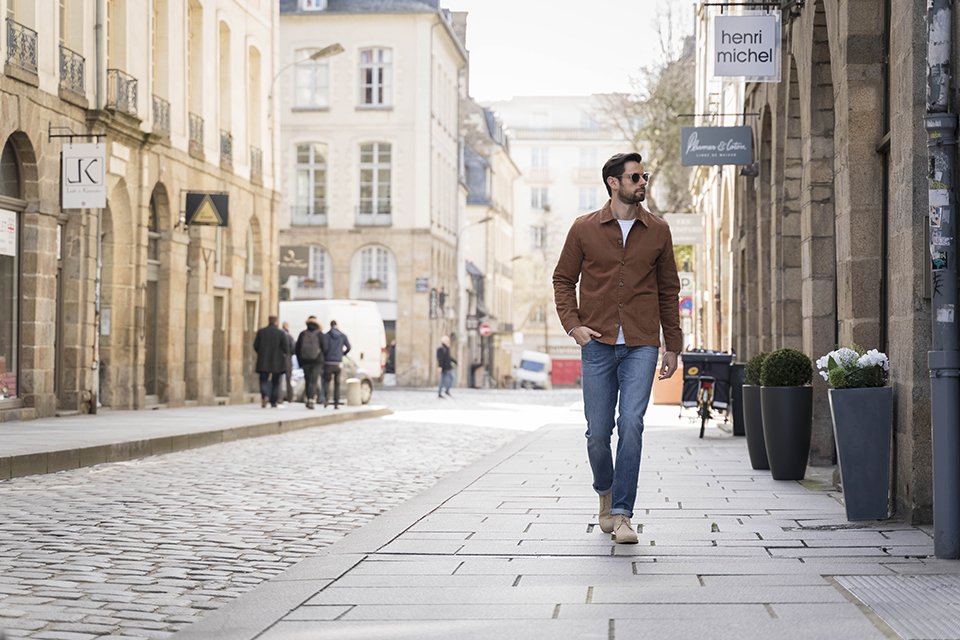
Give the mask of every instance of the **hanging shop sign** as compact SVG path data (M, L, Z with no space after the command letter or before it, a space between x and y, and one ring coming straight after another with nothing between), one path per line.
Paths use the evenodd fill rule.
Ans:
M61 208L66 209L105 208L107 196L106 173L106 146L102 143L85 143L81 144L65 144L61 154Z
M741 77L753 82L780 82L780 72L781 19L779 10L739 15L718 15L714 17L714 45L713 56L714 76L719 77Z
M216 226L228 226L228 193L186 192L185 213L186 224L191 225Z
M0 209L0 256L17 256L17 214L11 211Z
M685 213L668 213L663 215L663 219L669 224L673 245L693 245L697 246L703 244L704 230L704 218L703 214Z
M683 127L681 131L682 166L713 165L741 165L752 164L753 158L751 126L740 126L738 127Z

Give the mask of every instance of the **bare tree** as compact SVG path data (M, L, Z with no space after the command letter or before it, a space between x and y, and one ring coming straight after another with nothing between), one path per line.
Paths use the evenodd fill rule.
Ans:
M672 5L662 6L656 13L658 41L664 62L639 68L639 76L631 79L632 92L628 94L609 94L602 96L598 102L597 120L618 130L630 144L644 155L645 165L652 175L648 198L651 207L661 212L688 212L692 205L690 190L690 168L681 165L680 138L681 128L684 122L677 116L693 112L695 105L695 74L694 41L692 36L680 37L679 15Z

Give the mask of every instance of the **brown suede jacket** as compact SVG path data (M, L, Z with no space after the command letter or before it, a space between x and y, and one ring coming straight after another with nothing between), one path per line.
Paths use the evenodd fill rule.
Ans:
M679 298L680 284L673 251L672 237L667 223L638 205L638 216L631 227L625 247L620 226L612 214L609 199L601 210L578 217L570 229L553 276L556 306L562 326L568 333L578 326L586 326L600 333L599 342L612 345L616 343L619 327L623 327L625 341L628 346L660 346L660 329L662 325L666 350L679 353L683 343L679 319ZM579 280L579 306L576 288Z

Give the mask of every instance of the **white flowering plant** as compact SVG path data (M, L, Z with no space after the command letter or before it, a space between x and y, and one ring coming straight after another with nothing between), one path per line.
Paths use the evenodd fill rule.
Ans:
M886 385L889 371L889 360L885 354L875 349L865 351L857 347L853 348L841 347L825 355L816 361L816 365L821 376L831 387L837 389L875 387L881 387Z

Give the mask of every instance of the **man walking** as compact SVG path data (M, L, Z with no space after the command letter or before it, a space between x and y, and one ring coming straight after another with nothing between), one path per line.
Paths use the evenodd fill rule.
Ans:
M298 362L303 370L305 383L304 400L307 409L314 409L317 392L317 380L324 362L324 358L326 339L315 316L309 316L306 321L306 329L301 332L296 341L295 350ZM325 396L321 393L322 401Z
M285 321L282 324L282 329L285 335L288 350L285 354L285 374L284 378L285 394L285 402L290 404L293 400L292 368L292 360L295 350L295 342L289 330L289 323Z
M324 395L324 408L328 405L330 397L329 381L333 379L333 397L334 409L339 409L340 373L343 356L350 352L351 346L347 336L338 329L336 320L330 320L330 330L326 333L327 347L324 359L323 377Z
M268 401L276 409L279 397L280 382L285 371L285 355L288 350L286 336L278 324L278 317L271 314L268 318L268 325L258 330L256 334L253 346L257 354L256 369L260 379L261 406L265 408Z
M454 383L454 367L458 362L452 357L450 349L450 340L449 336L445 335L441 337L441 344L436 353L439 377L438 398L451 397L450 390Z
M557 312L564 328L581 348L583 393L588 457L593 474L593 488L600 496L599 520L601 531L612 533L616 543L637 543L638 539L631 522L636 498L642 446L643 419L656 370L662 328L666 347L658 379L672 377L682 345L678 301L680 287L669 226L642 206L648 179L640 153L615 154L603 165L602 178L611 199L598 211L577 218L570 229L553 276ZM617 464L613 462L610 444L619 397ZM579 280L580 303L575 292Z

